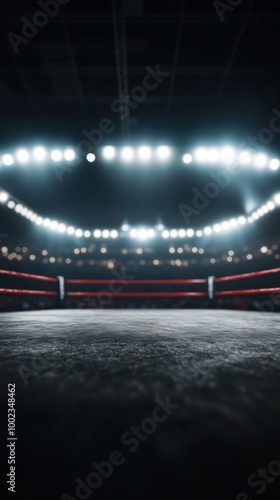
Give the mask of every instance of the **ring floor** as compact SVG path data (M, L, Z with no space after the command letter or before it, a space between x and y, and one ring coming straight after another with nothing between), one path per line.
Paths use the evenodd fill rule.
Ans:
M248 500L257 498L272 499L280 498L280 472L275 461L280 461L280 315L267 313L211 310L96 310L57 310L0 314L1 361L0 376L1 436L7 436L7 384L16 383L16 491L18 499L54 499L150 500L167 498L198 500ZM264 478L259 476L264 469L268 471ZM103 462L104 469L97 468Z

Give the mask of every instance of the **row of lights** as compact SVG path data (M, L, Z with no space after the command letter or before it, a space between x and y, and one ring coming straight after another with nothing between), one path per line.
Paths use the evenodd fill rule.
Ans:
M277 158L270 158L267 154L260 152L253 152L249 150L239 150L231 146L225 146L220 148L216 147L200 147L191 152L186 152L182 158L183 163L190 164L194 162L200 164L212 165L216 164L229 165L235 163L244 166L253 166L260 169L267 167L274 171L279 169L280 165L280 160ZM107 161L113 161L118 160L127 163L137 162L144 163L148 163L152 161L156 161L164 163L170 161L174 156L173 149L166 145L163 145L153 148L148 145L143 145L136 148L129 146L125 146L119 149L109 145L102 148L101 153L102 158ZM74 161L76 157L76 153L73 148L59 149L53 149L49 151L44 146L36 146L31 150L24 148L17 149L14 154L8 153L1 155L1 164L5 166L12 166L15 162L23 165L31 162L40 163L51 161L56 163L64 160L68 162ZM88 153L86 157L89 163L93 163L96 159L95 153Z
M253 153L248 150L238 150L232 146L225 146L220 148L214 147L209 148L203 147L198 148L191 153L187 152L182 156L183 163L188 164L195 162L199 164L215 164L219 163L225 165L237 163L243 166L254 166L260 168L268 167L272 170L278 170L280 166L280 162L278 158L270 158L264 153ZM102 156L106 161L121 160L126 163L137 161L145 163L155 160L162 162L168 162L174 155L172 149L168 146L160 146L154 149L147 145L144 145L137 148L126 146L122 148L118 151L114 146L105 146L102 150Z
M225 146L221 148L212 147L212 148L201 147L196 149L193 153L185 153L183 157L183 162L190 165L193 161L199 164L215 164L219 163L223 165L239 164L241 166L248 167L252 166L260 169L268 167L272 170L278 170L280 166L280 162L278 158L270 158L267 154L260 152L256 153L248 150L238 150L232 146Z
M55 149L48 151L45 147L41 146L36 146L31 150L23 148L18 149L14 154L6 153L1 156L1 165L7 166L11 166L16 163L23 165L25 165L33 162L37 164L42 164L48 161L51 161L56 163L64 160L68 162L74 161L76 157L76 153L72 148L60 149Z
M5 191L0 191L0 202L9 208L37 225L52 231L62 234L67 234L71 236L89 238L93 237L97 239L116 239L121 236L128 236L133 239L143 241L150 240L158 236L164 239L185 238L208 236L214 234L223 233L255 222L265 215L274 210L280 206L280 193L274 195L271 199L256 210L248 217L242 216L217 223L212 226L207 226L203 229L198 230L190 229L174 229L170 230L164 229L164 226L160 225L155 228L132 228L126 224L122 226L121 231L115 229L111 230L105 229L106 230L95 229L94 231L78 229L72 226L47 218L41 217L24 205L15 201Z

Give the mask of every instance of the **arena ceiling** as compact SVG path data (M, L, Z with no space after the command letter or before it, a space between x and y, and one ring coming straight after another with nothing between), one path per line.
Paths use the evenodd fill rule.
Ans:
M262 130L270 128L275 109L280 110L279 22L280 13L274 2L244 1L221 2L171 1L116 0L91 3L85 0L56 2L55 13L44 18L38 14L48 2L19 1L2 1L1 31L2 39L0 58L1 153L13 148L37 143L56 146L68 144L75 148L93 129L98 129L103 119L110 119L113 124L113 132L105 135L100 144L168 144L175 148L191 148L202 144L247 143L253 140L256 148L279 156L279 132L267 136ZM185 227L178 205L191 202L194 188L202 190L209 179L206 170L183 167L179 154L169 168L125 169L120 165L105 165L99 158L99 148L95 147L97 161L91 165L85 161L59 181L53 169L1 169L1 186L42 214L84 226L119 227L124 222L152 225L162 222L168 227ZM251 171L238 177L211 202L211 208L201 212L192 225L199 226L244 213L251 207L258 206L279 189L279 174ZM2 231L29 231L29 223L16 219L4 209ZM266 223L259 222L257 231L278 234L276 211ZM138 102L135 97L145 81L150 83L144 99ZM32 28L35 21L45 26ZM117 111L122 104L122 118Z

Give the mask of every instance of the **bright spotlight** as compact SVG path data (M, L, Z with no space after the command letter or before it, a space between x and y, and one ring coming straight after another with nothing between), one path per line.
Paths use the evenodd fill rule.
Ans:
M25 149L19 149L16 153L16 157L18 161L18 162L23 164L27 163L30 157L29 152Z
M35 222L37 225L41 226L43 223L43 218L39 216L37 216Z
M132 229L130 232L130 236L133 238L137 238L138 237L138 233L137 229Z
M0 202L2 203L6 203L8 201L8 197L9 198L7 193L3 191L1 192L0 193Z
M13 200L10 200L7 205L9 209L14 209L16 204L15 203Z
M274 202L270 200L270 201L267 202L267 207L269 211L271 211L275 209L275 204Z
M23 208L24 207L20 204L17 204L15 207L16 214L17 213L21 213L21 212ZM36 215L35 219L37 217Z
M184 229L180 229L178 232L178 234L180 238L184 238L186 235L186 231Z
M131 227L127 224L123 224L121 228L123 230L121 231L127 232L130 228Z
M110 234L110 236L113 240L114 239L118 238L118 231L116 230L112 230Z
M86 158L89 163L91 163L95 162L96 158L96 156L92 153L88 153L90 154L87 154Z
M142 228L138 230L138 234L137 237L138 239L143 241L147 239L148 239L149 235L148 231L146 229Z
M238 224L241 225L245 225L247 221L245 216L241 216L239 217L238 218Z
M74 160L76 155L75 156L75 151L72 149L69 148L64 151L64 157L66 161L72 161Z
M221 225L218 223L214 225L213 228L215 233L220 233L221 231Z
M109 161L113 160L116 156L116 151L115 147L111 146L105 146L102 153L104 158Z
M54 162L58 162L62 160L63 156L61 151L56 149L51 152L51 158Z
M14 159L12 155L8 154L4 154L6 155L3 155L2 160L3 164L7 166L9 166L13 164L14 163Z
M214 163L218 161L220 156L219 151L217 148L210 148L208 154L208 156L209 162Z
M162 233L162 237L165 239L168 239L170 236L170 232L168 230L164 230Z
M88 230L87 229L84 233L84 237L86 238L90 238L91 236L91 232Z
M81 229L77 229L75 232L75 236L79 238L83 236L83 231Z
M75 233L75 228L71 226L70 225L67 229L67 234L70 235L74 235Z
M193 237L194 235L195 234L193 229L188 229L186 233L189 238Z
M49 227L51 223L50 219L46 218L43 220L43 226L45 227Z
M211 235L212 233L212 228L208 226L209 227L207 227L204 229L204 233L207 235Z
M58 232L61 233L65 233L66 229L66 225L62 223L60 223L58 227Z
M192 163L193 159L192 155L187 153L186 154L185 153L183 157L183 161L185 164L189 164Z
M223 221L221 224L222 229L225 231L227 231L230 227L230 225L228 221Z
M148 146L141 146L140 148L139 146L138 152L137 152L139 160L143 162L146 162L150 160L152 156L152 151L150 147Z
M108 230L103 230L102 233L102 238L106 239L110 237L110 231Z
M101 230L95 230L93 234L95 238L101 238L102 234Z
M275 158L270 161L269 166L271 170L278 170L280 165L280 161L277 159Z
M200 238L201 237L203 236L203 231L202 230L198 230L197 232L196 230L196 237Z
M59 225L57 221L53 220L52 222L51 220L50 228L53 230L57 230L58 226Z
M252 157L249 151L242 151L239 156L239 162L243 165L247 165L252 161Z
M156 234L154 229L150 228L152 229L148 229L147 232L148 239L149 238L154 238Z
M195 158L197 162L202 163L206 162L207 160L207 149L202 147L200 148L198 148L195 152Z
M274 200L277 206L280 206L280 193L278 193L274 196Z
M178 236L178 231L174 229L170 231L170 234L171 238L177 238Z
M222 148L221 153L221 159L223 162L224 163L229 164L234 161L236 152L234 148L230 146L225 146L227 147Z
M47 156L47 153L45 148L40 146L38 146L33 149L33 156L35 160L35 161L40 162L40 163L45 161Z
M167 146L159 146L156 150L156 154L157 158L161 161L166 161L170 159L171 155L171 149Z
M261 168L265 166L267 162L267 156L265 154L261 153L260 153L255 156L255 166Z
M128 146L124 147L123 147L121 151L121 157L123 161L128 162L132 161L134 158L134 149L132 147Z

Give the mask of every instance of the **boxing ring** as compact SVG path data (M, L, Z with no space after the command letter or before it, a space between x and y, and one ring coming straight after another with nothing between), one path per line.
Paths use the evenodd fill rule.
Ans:
M8 384L15 381L18 412L18 433L17 464L19 473L25 474L27 486L20 491L28 498L36 500L43 484L47 499L70 500L84 498L103 500L139 500L171 497L194 500L234 500L253 499L256 490L248 487L246 478L279 458L280 430L280 340L279 315L252 311L205 309L154 310L66 309L62 309L0 313L0 346L2 353L0 368L0 392L4 395ZM278 294L280 287L242 288L238 283L256 278L279 276L278 268L233 276L175 280L81 280L41 276L1 270L0 276L37 283L41 290L1 288L0 294L28 296L53 297L61 302L69 297L98 297L107 291L115 297L196 297L210 302L225 296ZM105 463L113 449L120 451L126 461L90 495L90 490L83 490L83 495L76 495L77 477L86 485L86 478L94 472L91 463ZM148 425L159 400L173 405L166 422L159 423L152 434ZM133 455L120 438L133 427L147 430ZM279 478L275 477L275 484L267 484L268 499L279 498ZM149 291L149 287L163 285L163 292ZM6 401L2 397L0 409L6 415ZM140 291L128 292L133 283ZM185 291L194 285L200 291ZM236 283L238 289L234 290L228 285ZM174 292L165 289L172 286L177 288ZM71 291L79 286L82 291Z
M0 294L11 295L40 296L48 296L57 297L60 304L62 304L65 298L84 297L91 297L96 298L108 295L113 298L176 298L199 297L208 298L210 302L214 302L217 297L243 296L280 293L280 287L274 287L225 290L218 290L220 284L269 276L280 274L280 268L271 269L221 277L210 276L206 279L163 279L159 280L151 279L134 279L130 280L124 279L66 279L62 276L52 277L29 274L0 269L0 277L4 276L23 279L38 281L42 283L50 283L55 285L56 290L49 291L45 290L36 290L5 288L0 288ZM115 291L115 287L118 286L122 289L132 285L135 286L170 286L203 285L201 291L139 291L133 292L125 291ZM80 286L80 285L107 286L109 290L89 291L84 291L74 292L70 290L71 285Z

